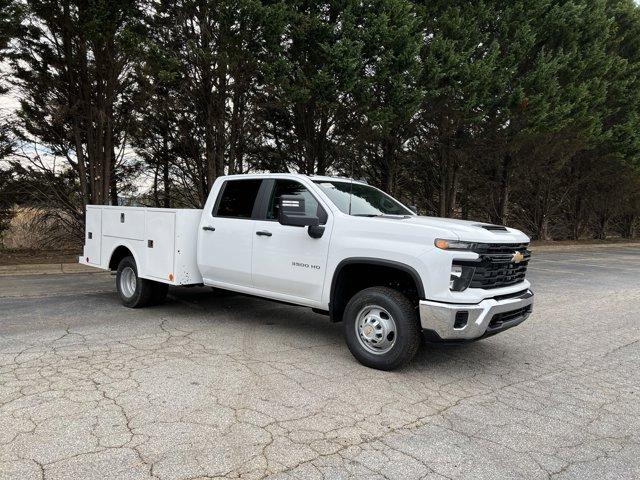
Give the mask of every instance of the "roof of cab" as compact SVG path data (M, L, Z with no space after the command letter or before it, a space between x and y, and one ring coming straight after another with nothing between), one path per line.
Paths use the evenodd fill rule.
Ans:
M347 177L333 176L307 175L295 173L280 172L282 173L258 173L236 174L223 176L225 179L248 178L259 178L280 177L307 178L313 181L339 181L366 184L367 183L360 180L352 179Z

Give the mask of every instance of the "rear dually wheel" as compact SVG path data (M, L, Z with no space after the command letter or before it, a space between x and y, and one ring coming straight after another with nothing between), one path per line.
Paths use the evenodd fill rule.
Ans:
M116 285L117 291L123 305L132 308L139 308L154 304L161 303L166 296L168 285L145 279L139 277L135 260L132 256L127 256L120 261L116 275Z

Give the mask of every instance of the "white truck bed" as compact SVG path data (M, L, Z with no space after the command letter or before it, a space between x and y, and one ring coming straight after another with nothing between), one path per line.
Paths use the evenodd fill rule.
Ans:
M124 246L132 252L136 262L139 277L174 285L185 285L202 283L196 257L197 247L197 234L202 212L198 209L177 209L88 205L86 212L86 227L84 252L79 262L86 265L107 269L114 250L120 245Z

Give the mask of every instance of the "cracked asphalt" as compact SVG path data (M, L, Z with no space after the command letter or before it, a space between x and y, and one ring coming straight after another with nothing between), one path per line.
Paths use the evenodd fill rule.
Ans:
M640 248L581 249L577 252L535 252L529 275L536 294L535 313L524 324L494 337L463 346L424 346L413 363L402 370L388 373L364 368L351 357L342 339L341 328L309 310L207 289L174 289L166 305L140 310L124 309L116 299L113 276L99 274L0 276L0 479L187 479L208 478L349 479L515 479L627 479L640 478Z

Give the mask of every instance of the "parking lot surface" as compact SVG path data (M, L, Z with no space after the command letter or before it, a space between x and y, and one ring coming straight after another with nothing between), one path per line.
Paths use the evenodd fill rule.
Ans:
M126 309L118 303L112 276L101 274L0 276L0 479L195 479L199 478L366 479L546 479L640 479L640 248L582 248L577 251L535 252L528 276L536 294L535 312L525 323L500 335L463 346L424 346L412 365L394 373L367 369L353 360L342 339L341 326L309 310L207 289L174 289L165 305L141 310Z

